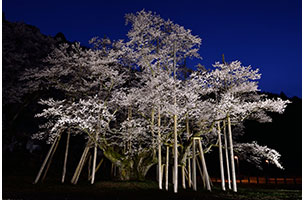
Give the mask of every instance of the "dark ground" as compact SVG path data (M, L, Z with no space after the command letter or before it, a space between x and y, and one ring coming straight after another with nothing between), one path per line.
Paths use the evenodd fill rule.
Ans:
M85 181L81 181L78 185L73 185L69 183L61 184L58 178L49 177L45 182L34 185L32 183L35 177L25 176L27 177L17 176L5 176L3 179L3 199L42 199L46 200L53 199L121 199L199 199L223 200L225 199L244 200L294 200L301 199L301 186L289 185L262 185L248 184L238 185L238 193L234 193L230 191L225 192L221 191L218 185L214 185L212 193L200 188L195 192L189 189L185 190L179 188L178 194L174 194L172 190L172 185L169 186L169 192L158 190L158 186L156 181L135 182L133 181L128 182L98 181L93 185L92 185Z

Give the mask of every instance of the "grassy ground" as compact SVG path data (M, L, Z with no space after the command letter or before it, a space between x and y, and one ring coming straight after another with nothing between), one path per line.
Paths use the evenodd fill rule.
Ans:
M228 192L221 191L217 185L213 187L213 191L209 192L199 188L197 192L195 192L189 189L185 190L179 188L178 194L174 194L172 190L172 185L170 185L170 191L158 190L157 182L150 181L140 182L125 182L99 181L92 185L83 181L77 185L73 185L69 183L61 184L59 180L48 179L44 183L32 184L34 177L29 177L12 176L3 178L3 186L2 190L3 199L41 199L45 200L52 199L115 199L119 200L124 199L186 199L195 200L200 199L223 200L227 199L236 200L240 200L244 199L251 200L294 200L301 199L301 188L294 186L287 186L283 185L279 186L265 185L238 185L238 193Z

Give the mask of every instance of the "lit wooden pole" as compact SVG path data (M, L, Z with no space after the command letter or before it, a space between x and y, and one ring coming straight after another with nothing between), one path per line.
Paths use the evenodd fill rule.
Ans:
M71 181L72 184L76 184L75 179L76 181L76 177L77 177L81 166L83 161L84 161L85 157L87 154L88 153L87 150L89 150L89 141L88 141L86 146L82 154L81 158L79 162L72 178Z
M169 147L167 144L166 149L166 158L165 173L165 189L168 190L168 177L169 173L168 175L169 163Z
M52 153L56 143L60 136L59 134L58 136L59 131L58 130L57 135L58 135L53 142L53 143L50 148L40 169L37 175L33 184L36 184L38 181L47 162L51 154Z
M176 85L176 42L174 42L174 57L173 61L174 83L174 105L175 109L174 118L174 193L177 193L178 191L178 147L177 130L177 113L176 106L177 108Z
M196 174L196 141L194 137L193 139L193 147L192 151L193 153L192 162L193 160L192 164L193 170L192 174L193 176L193 182L192 180L193 184L193 190L196 191L197 191L197 187Z
M203 152L203 150L201 142L201 138L199 139L198 140L200 153L200 157L202 162L203 170L204 176L205 174L205 179L207 190L211 191L210 180L208 173L206 164Z
M98 137L99 131L97 131L95 135L95 138L94 151L93 159L92 172L91 184L93 184L95 180L95 171L96 167L97 153L97 147ZM100 128L96 129L99 130L99 129Z
M48 171L52 161L54 155L57 149L61 136L62 135L60 135L57 141L53 151L52 152L50 158L49 158L47 166L43 176L41 180L43 182L46 177Z
M205 177L202 170L201 169L200 164L197 157L196 158L196 162L198 167L199 173L201 176L203 183L204 188L206 188L206 182L204 177Z
M188 159L187 157L188 171L188 185L190 189L191 187L191 163L190 154L190 150L188 147L187 152ZM189 141L190 135L189 122L188 115L186 117L186 126L187 138Z
M219 154L220 167L221 181L221 186L223 191L227 190L225 188L224 172L223 161L222 145L221 132L220 124L219 120L217 124L218 130L218 138Z
M230 158L232 170L232 179L233 191L236 192L237 192L236 176L235 167L234 158L233 143L232 136L231 125L230 116L227 116L228 126L229 141L230 153Z
M88 155L87 157L90 147L87 147L85 150L85 154L80 166L78 171L77 172L77 176L76 174L75 180L73 184L77 184L79 178L85 163L87 161L88 157Z
M65 179L66 172L66 168L68 155L69 142L70 138L70 129L69 127L67 138L66 147L65 154L64 163L63 170L62 179L62 183L64 183Z
M102 158L97 166L95 170L95 173L98 171L104 160L103 158ZM89 176L88 180L91 180L92 176Z
M89 151L89 155L88 168L88 181L92 180L91 179L91 173L92 175L91 171L91 166L92 168L91 164L92 165L91 161L92 163L92 155Z
M224 141L225 151L226 165L227 171L228 183L228 187L230 191L231 189L231 181L230 168L229 159L228 146L227 141L226 126L226 122L224 119L223 123L224 129L223 127L224 135Z
M159 189L162 189L162 157L161 152L162 154L161 149L162 151L161 146L161 119L160 106L158 106L158 177L159 185Z

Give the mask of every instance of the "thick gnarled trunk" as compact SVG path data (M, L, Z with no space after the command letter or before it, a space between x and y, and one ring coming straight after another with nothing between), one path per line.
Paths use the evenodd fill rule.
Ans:
M109 148L108 150L104 152L105 157L111 161L116 167L118 167L119 172L117 177L118 179L123 181L132 180L136 180L143 181L148 171L152 166L156 164L158 160L154 154L155 153L149 152L145 152L137 155L132 158L134 159L129 159L112 150Z

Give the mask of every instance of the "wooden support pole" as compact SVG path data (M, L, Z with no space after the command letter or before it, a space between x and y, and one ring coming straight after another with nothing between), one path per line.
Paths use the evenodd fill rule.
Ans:
M193 178L193 182L192 180L193 184L193 190L196 191L197 191L197 186L196 177L197 179L196 174L196 141L193 137L193 150L192 148L193 155L193 159L192 157L193 163L192 162L193 166L193 173L192 171Z
M158 177L159 185L159 189L162 189L162 180L161 175L162 177L161 173L162 169L161 170L162 166L162 154L161 149L162 151L161 146L161 117L160 106L158 106Z
M223 165L223 160L222 145L221 132L220 123L219 120L217 125L218 127L218 138L219 154L220 167L221 181L221 186L223 191L227 190L225 188L224 168Z
M162 187L163 177L165 165L163 164L161 168L161 174L159 178L161 179L161 185Z
M230 116L227 116L228 126L229 145L230 147L230 156L232 172L232 179L233 191L236 192L237 192L236 176L235 169L234 157L233 144L232 134L231 127Z
M185 168L185 172L187 176L185 176L188 182L189 180L190 184L190 188L192 186L192 182L189 178L191 177L189 177L189 173Z
M47 166L41 181L43 182L44 181L50 166L54 155L57 149L61 136L62 135L59 136L53 151L52 152L50 158L49 158Z
M77 184L79 178L81 173L86 161L87 161L88 157L88 155L87 157L90 147L87 147L84 158L82 162L77 175L75 180L74 184Z
M208 173L206 164L204 156L203 151L202 145L200 139L198 142L199 144L200 156L203 168L203 172L205 177L206 187L207 185L207 190L211 191L210 180Z
M178 146L177 129L177 116L175 113L174 118L174 171L173 169L174 173L174 184L173 182L174 188L174 193L177 193L178 191Z
M175 113L174 116L174 185L174 193L177 193L178 191L178 141L177 124L178 126L177 117L177 113ZM173 93L174 99L174 106L175 108L177 104L176 87L176 42L174 42L174 56L173 60L174 76L174 95Z
M199 161L198 160L196 156L196 161L199 171L200 174L202 179L204 188L206 188L206 184L203 172L202 172Z
M37 175L33 184L36 184L38 182L42 172L52 152L59 137L58 135L53 142L53 143L50 148L48 152L46 158L45 156L45 160L44 160L42 165ZM59 134L59 131L58 132Z
M227 171L228 183L228 187L230 191L231 189L231 184L230 169L229 159L228 148L227 140L226 127L226 122L224 119L223 123L224 129L223 127L224 137L224 143L225 151L226 165Z
M88 168L88 181L92 180L91 179L91 169L92 165L91 167L92 161L92 154L89 152L88 151L89 155Z
M188 176L188 187L191 188L191 163L190 154L190 150L191 149L187 148L187 160ZM186 116L186 128L187 138L189 141L190 137L190 133L189 122L188 113Z
M104 160L103 158L102 158L97 166L95 170L95 173L98 171ZM92 176L90 176L88 180L91 180Z
M72 184L75 184L75 181L78 174L78 172L82 163L84 159L86 154L87 148L89 148L89 140L84 150L80 160L78 164L74 174L71 181Z
M64 163L63 170L62 179L62 183L64 183L65 179L66 172L66 168L68 155L69 142L70 138L70 128L68 131L66 146L65 154Z
M100 132L96 132L95 142L94 147L93 164L92 169L92 173L91 184L93 184L95 179L95 170L96 166L97 154L97 149L98 133Z
M74 184L75 180L77 175L82 161L86 151L87 146L86 146L83 152L79 162L73 176L71 180L71 183Z
M166 158L165 173L165 189L168 190L168 182L169 168L169 146L166 146Z

